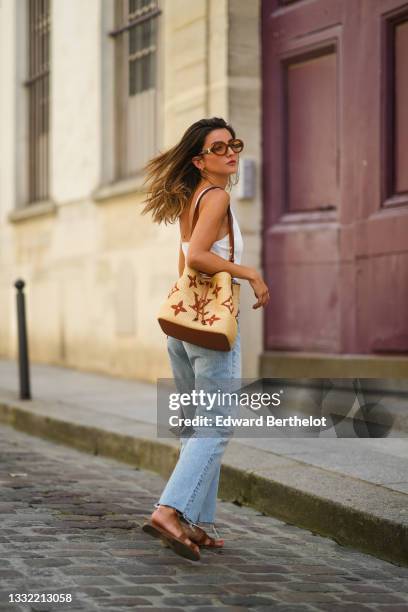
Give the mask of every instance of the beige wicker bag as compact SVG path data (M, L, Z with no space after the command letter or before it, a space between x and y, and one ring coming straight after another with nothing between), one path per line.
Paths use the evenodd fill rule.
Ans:
M226 351L231 350L237 335L240 291L240 284L232 280L231 274L225 271L221 271L211 275L205 274L186 265L182 275L172 286L165 301L160 308L157 319L164 333L175 338L210 349ZM234 245L233 222L230 206L228 206L228 215L230 254L229 261L234 262ZM192 225L192 233L198 219L200 199L205 192L216 187L209 187L200 197L195 208Z

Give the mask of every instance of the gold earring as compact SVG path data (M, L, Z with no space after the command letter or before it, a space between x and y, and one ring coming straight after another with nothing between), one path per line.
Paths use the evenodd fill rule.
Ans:
M235 176L234 180L231 179L231 175L229 175L228 180L228 188L230 189L238 183L239 179L240 170L239 159L238 161L237 171L235 174L234 172Z

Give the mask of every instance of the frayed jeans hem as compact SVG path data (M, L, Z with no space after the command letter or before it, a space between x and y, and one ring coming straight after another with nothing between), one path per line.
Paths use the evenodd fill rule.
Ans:
M190 527L196 527L207 530L211 528L218 539L220 537L215 526L215 522L208 522L198 521L197 523L193 521L182 511L174 505L161 504L160 502L156 502L154 505L155 508L158 508L160 506L165 506L174 508L181 517L188 523Z

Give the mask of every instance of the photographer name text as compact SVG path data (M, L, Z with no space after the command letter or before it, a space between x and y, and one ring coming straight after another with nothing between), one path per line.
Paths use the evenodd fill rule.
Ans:
M305 417L292 416L283 418L278 418L273 415L260 415L256 417L237 417L218 415L214 417L206 416L198 416L191 418L179 417L176 415L169 416L169 424L173 427L220 427L224 426L229 427L254 427L262 427L266 426L271 427L299 427L326 426L326 417L315 417L311 416Z

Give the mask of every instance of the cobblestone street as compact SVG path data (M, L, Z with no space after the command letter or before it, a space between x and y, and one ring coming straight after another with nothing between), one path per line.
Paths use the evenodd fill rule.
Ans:
M236 610L241 609L274 610L370 610L404 612L408 609L408 570L338 545L334 542L233 503L219 501L216 525L221 537L225 538L225 549L221 551L202 550L199 563L184 559L141 531L140 526L150 512L164 485L163 479L151 472L139 470L113 460L90 455L24 434L6 426L0 427L1 484L0 511L0 610L125 610L133 608L152 610ZM72 594L72 603L10 603L10 594Z

